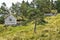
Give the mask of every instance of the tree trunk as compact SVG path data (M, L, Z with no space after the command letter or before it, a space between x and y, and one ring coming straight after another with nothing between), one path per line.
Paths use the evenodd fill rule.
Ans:
M36 31L37 21L35 19L34 28L34 33L36 33Z

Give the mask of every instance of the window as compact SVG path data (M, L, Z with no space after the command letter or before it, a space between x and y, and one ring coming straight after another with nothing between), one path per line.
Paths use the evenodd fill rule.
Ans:
M12 21L11 17L9 20L10 21Z

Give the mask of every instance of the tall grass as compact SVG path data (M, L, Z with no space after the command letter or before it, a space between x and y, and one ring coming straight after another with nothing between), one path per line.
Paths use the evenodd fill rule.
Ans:
M26 26L19 26L15 27L11 26L13 27L9 26L8 26L6 30L3 26L4 25L0 25L0 40L2 36L2 40L4 39L7 40L60 40L60 14L57 14L59 15L48 17L45 18L45 19L48 23L44 25L38 25L37 28L37 33L35 34L33 30L34 28L34 24L30 23Z

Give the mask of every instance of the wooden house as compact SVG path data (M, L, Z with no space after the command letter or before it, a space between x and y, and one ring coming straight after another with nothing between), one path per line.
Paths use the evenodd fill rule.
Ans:
M17 20L16 19L13 15L10 15L6 17L5 20L5 25L16 25L17 24Z

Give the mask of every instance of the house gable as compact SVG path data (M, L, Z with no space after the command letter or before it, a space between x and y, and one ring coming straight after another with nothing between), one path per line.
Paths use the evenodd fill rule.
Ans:
M16 18L12 15L8 16L5 20L5 25L16 25L17 23L17 22Z

